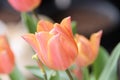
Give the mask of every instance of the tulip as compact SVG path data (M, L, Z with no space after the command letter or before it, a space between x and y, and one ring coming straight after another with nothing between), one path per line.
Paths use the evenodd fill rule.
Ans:
M100 44L101 37L102 33L102 30L100 30L100 31L91 35L90 40L86 39L84 36L77 34L76 33L75 38L78 48L78 56L76 60L76 64L81 67L85 67L93 63L96 58L97 57Z
M26 12L31 11L38 7L41 2L41 0L8 0L8 1L12 7L16 10L20 12Z
M0 36L0 73L3 74L8 74L13 70L15 61L14 62L14 57L13 53L10 48L5 36L1 35Z
M78 53L77 46L73 37L72 31L71 28L71 19L72 18L68 17L64 19L63 19L61 23L60 24L56 23L54 24L50 22L42 20L39 21L37 27L37 32L34 34L27 34L22 37L33 47L33 48L37 54L42 63L50 68L54 69L55 70L65 70L74 63L74 62L76 58Z

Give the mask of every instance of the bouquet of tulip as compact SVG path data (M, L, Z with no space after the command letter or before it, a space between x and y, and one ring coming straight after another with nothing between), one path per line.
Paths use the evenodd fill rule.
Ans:
M25 68L27 69L40 80L118 80L117 71L117 62L119 58L120 54L120 43L118 44L110 55L109 54L106 49L101 46L100 47L100 42L103 32L102 30L92 34L88 40L85 36L84 36L77 33L76 27L76 23L71 21L71 17L67 17L62 20L61 23L54 23L50 21L46 20L40 20L38 15L34 12L32 13L36 16L34 17L30 14L26 13L29 11L29 12L34 10L41 2L41 0L8 0L8 1L17 11L21 12L22 18L27 27L29 31L29 33L28 34L24 34L21 38L22 38L32 47L35 52L36 53L32 56L32 59L36 60L38 66L29 66L29 65ZM7 74L10 76L11 80L26 80L26 78L20 73L19 69L15 65L15 61L13 53L10 48L6 38L5 35L0 35L0 74Z

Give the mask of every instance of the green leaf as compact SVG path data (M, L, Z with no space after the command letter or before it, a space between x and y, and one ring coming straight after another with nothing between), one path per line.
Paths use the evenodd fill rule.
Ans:
M72 30L73 34L76 34L77 30L76 25L78 24L74 21L72 21Z
M105 65L108 60L109 56L109 53L104 49L106 48L100 47L97 59L95 61L93 64L92 68L93 72L93 74L94 74L96 79L98 79L101 73L102 72Z
M25 78L22 74L17 67L18 66L15 66L13 71L9 74L10 79L13 80L27 80Z
M90 76L90 80L96 80L95 76L93 74L91 75Z
M29 14L25 13L21 13L22 19L25 24L27 27L30 33L35 33L36 31L36 27L37 21Z
M53 72L50 78L50 80L61 80L60 77L59 73L57 72L59 71L54 71L54 74Z
M90 80L89 69L86 67L82 69L83 71L83 80Z
M44 77L42 72L41 72L39 67L35 66L27 66L26 68L34 75L39 78L39 79L44 80Z
M39 78L39 79L44 80L44 74L41 72L39 67L37 66L27 66L26 68L34 75ZM46 70L47 78L49 80L60 80L58 71L56 71L49 69L45 67L44 69Z
M117 46L116 46L108 60L108 61L105 66L98 80L113 80L117 80L117 71L116 73L117 66L117 62L119 58L120 54L120 44L119 42ZM114 79L113 78L114 76Z
M59 71L60 79L61 80L69 80L69 78L65 71Z
M56 71L46 68L46 71L48 80L50 80L53 76L55 79L56 74L57 75Z

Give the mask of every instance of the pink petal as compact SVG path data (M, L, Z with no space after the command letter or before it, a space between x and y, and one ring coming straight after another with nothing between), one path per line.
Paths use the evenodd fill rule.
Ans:
M38 56L43 63L47 65L48 64L49 64L47 56L48 56L48 44L47 44L49 39L53 36L51 35L47 32L38 32L40 33L36 33L36 37L39 43L41 53L38 53Z
M39 45L37 44L39 44L36 39L35 35L33 34L27 34L23 36L22 36L24 40L26 40L32 47L35 51L37 53L41 52L40 51L39 48Z
M31 11L37 7L41 2L41 0L8 0L8 1L11 5L11 6L17 10L17 11L24 12Z
M50 34L54 34L53 35L59 34L59 33L67 36L66 32L62 29L60 24L56 23L55 22L54 27L50 32Z
M10 48L9 43L8 45L7 39L5 35L0 35L0 73L2 70L2 74L3 73L9 74L12 70L14 66L15 62L14 57L14 55ZM7 65L8 65L8 66L7 67ZM5 66L5 67L4 68L4 66Z
M13 63L12 65L9 55L8 57L8 53L5 52L7 51L2 51L4 52L0 52L0 74L2 72L3 73L7 73L8 74L12 71L13 67Z
M54 69L57 70L64 70L68 68L70 65L71 67L71 65L75 59L77 55L77 47L70 41L68 41L70 40L64 37L59 34L57 34L57 35L53 37L50 39L48 44L49 48L48 50L49 50L48 58L51 64L49 67Z
M55 22L54 27L49 33L54 35L59 34L60 34L73 41L74 41L73 37L72 37L63 30L60 24L56 23Z

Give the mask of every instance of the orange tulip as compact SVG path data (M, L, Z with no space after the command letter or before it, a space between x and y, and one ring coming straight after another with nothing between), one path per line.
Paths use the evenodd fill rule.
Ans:
M39 21L37 27L37 31L35 35L33 34L28 34L23 36L23 37L33 48L37 54L39 58L42 62L44 64L50 68L54 69L55 70L64 70L68 68L68 67L72 65L77 56L78 50L77 51L77 46L74 40L71 28L71 21L70 17L66 17L68 18L63 19L61 23L59 24L57 23L53 24L47 21L42 21L44 20Z
M75 37L76 42L78 46L78 56L76 60L77 65L81 67L87 66L93 63L97 56L99 48L101 38L102 32L103 31L100 31L91 35L90 40L86 39L84 36L76 34Z
M8 74L13 70L15 61L14 62L14 57L13 53L10 48L5 36L1 35L0 36L0 73L7 74Z
M8 1L14 9L20 12L26 12L34 10L37 6L38 7L41 2L41 0L8 0Z

